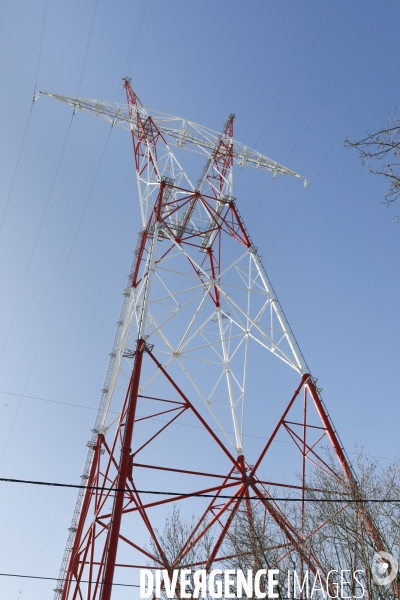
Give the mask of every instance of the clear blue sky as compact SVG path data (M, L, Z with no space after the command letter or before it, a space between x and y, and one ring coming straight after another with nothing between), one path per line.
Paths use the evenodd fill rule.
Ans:
M301 183L276 181L267 192L271 179L267 172L245 172L237 180L235 191L240 207L307 362L324 389L323 397L347 450L352 451L357 441L371 455L390 458L398 454L399 392L399 228L392 219L400 207L385 210L382 204L385 182L367 173L354 152L343 148L344 137L360 138L368 128L381 128L398 103L400 0L226 1L142 0L101 0L88 2L48 0L36 89L115 101L121 97L121 77L131 75L133 88L147 106L219 129L231 111L236 113L236 138L313 180L301 196ZM1 80L0 217L8 204L0 234L1 311L0 318L0 476L78 483L95 411L23 397L19 394L96 408L120 307L121 295L140 224L130 137L124 131L113 131L96 174L108 132L102 122L80 113L74 118L67 138L72 111L44 96L34 105L13 186L14 176L34 92L44 12L44 0L3 1L0 16ZM57 576L75 497L70 491L1 484L0 572ZM1 598L52 599L52 584L0 578ZM138 30L145 5L146 9L139 37ZM65 151L57 168L64 142Z

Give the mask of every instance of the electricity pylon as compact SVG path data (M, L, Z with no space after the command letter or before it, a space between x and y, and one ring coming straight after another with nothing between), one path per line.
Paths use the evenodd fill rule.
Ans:
M337 481L337 473L324 457L323 444L330 446L356 498L358 486L343 448L262 263L261 258L242 220L232 188L234 164L303 179L300 175L236 141L233 136L234 117L231 113L220 134L182 118L158 113L149 114L125 78L127 106L45 93L73 107L128 130L132 137L142 223L124 295L124 299L82 477L82 486L75 507L54 600L108 600L117 598L123 584L138 584L137 569L211 568L226 561L225 543L237 515L257 505L285 540L281 550L281 559L294 551L309 570L324 572L321 563L297 524L290 521L277 497L296 493L304 517L307 506L307 466L320 469ZM172 558L160 531L173 502L182 505L182 514L198 514L186 539L180 540L179 550ZM194 186L170 147L190 150L204 155L204 168ZM257 451L246 436L245 415L251 431L260 424L265 437ZM207 535L210 541L207 555L194 564L192 557ZM379 535L368 515L364 513L368 529L378 549L382 546ZM284 435L292 444L283 450L279 445ZM145 490L167 492L152 496ZM299 479L290 476L297 468Z

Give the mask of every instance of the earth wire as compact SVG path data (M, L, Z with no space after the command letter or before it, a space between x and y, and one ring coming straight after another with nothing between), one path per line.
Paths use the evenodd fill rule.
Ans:
M33 95L27 122L23 136L22 142L20 148L10 187L6 202L1 219L0 224L0 233L1 233L8 208L13 188L21 157L30 123L34 101L35 96L37 89L37 84L40 64L42 51L43 40L45 23L47 8L47 4L48 0L45 0L44 12L43 17L39 49L38 59L37 63Z

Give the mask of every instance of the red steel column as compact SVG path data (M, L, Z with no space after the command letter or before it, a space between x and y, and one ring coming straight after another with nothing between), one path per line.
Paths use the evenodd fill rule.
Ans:
M121 524L124 495L130 462L131 444L137 401L138 392L144 347L145 343L143 339L139 339L137 342L135 362L131 380L128 404L125 421L125 427L119 468L119 472L116 485L117 489L122 491L116 492L114 503L112 518L109 527L105 562L103 578L101 586L100 600L111 600L112 586L114 575L120 529Z
M97 438L97 442L95 447L89 476L80 514L78 525L73 545L71 551L68 567L66 573L61 600L66 600L73 580L73 577L77 575L77 571L79 558L78 552L81 541L82 532L86 520L89 507L93 494L92 486L95 485L96 474L99 461L100 450L104 437L101 433Z
M358 485L352 470L348 462L331 423L325 411L314 384L310 377L307 383L316 408L323 423L327 431L330 440L338 458L343 470L352 490L354 498L360 501L361 509L365 522L367 528L375 544L378 551L385 549L385 545L381 535L370 515L367 507L363 501Z

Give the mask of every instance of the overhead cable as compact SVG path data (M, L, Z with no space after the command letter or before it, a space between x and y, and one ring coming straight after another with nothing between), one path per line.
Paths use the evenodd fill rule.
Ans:
M297 205L301 199L304 193L312 181L338 145L344 138L344 135L339 137L313 174L308 182L307 188L305 188L299 193L298 197L290 211L287 217L270 246L264 255L264 256L268 255L289 220ZM398 57L376 87L370 96L358 112L346 130L345 134L353 125L368 104L379 88L396 66L398 65L400 58ZM250 221L252 221L261 205L261 202ZM265 198L265 194L263 199Z
M293 152L304 135L334 90L348 68L368 37L375 26L391 1L392 0L387 0L387 1L379 14L365 35L362 40L353 53L350 59L346 64L335 81L333 85L324 97L321 103L318 108L290 151L285 160L287 160Z
M78 489L85 489L101 491L108 491L118 493L130 493L158 495L188 497L192 497L245 500L252 500L278 502L321 502L326 503L330 502L335 503L356 503L360 504L365 503L400 503L400 499L386 499L344 498L299 498L269 497L249 496L212 494L202 493L190 493L171 491L147 490L129 490L124 488L120 488L97 486L88 486L77 484L68 484L56 482L39 481L10 478L0 478L0 482L26 484L31 485ZM238 480L238 486L242 482Z
M67 402L50 399L11 392L3 390L0 390L0 394L2 394L25 398L62 405L69 406L75 408L79 408L97 411L99 407L93 406L83 405ZM366 456L371 458L395 461L399 463L400 459L393 457L383 457L383 456L347 451L351 454ZM202 429L204 428L200 425L185 423L173 422L171 425L182 427L188 427ZM268 437L244 433L243 436L249 438L264 440L268 440ZM275 442L294 445L294 442L289 440L283 440L275 438ZM149 420L151 420L163 423L168 423L168 420L154 417L149 417ZM212 431L216 433L223 433L223 430L216 428L211 428ZM119 414L119 411L109 410L109 413L115 414ZM228 434L233 434L233 431L227 431ZM137 417L141 417L145 415L137 414Z
M268 121L259 135L253 147L255 148L262 137L269 124L271 123L272 119L283 100L293 83L300 71L310 53L317 41L325 26L329 20L337 5L339 0L336 0L331 9L328 15L322 25L313 41L303 59L297 68L291 80L280 99L278 103L275 107L270 116Z
M0 225L0 233L2 230L5 218L8 208L13 188L21 157L30 123L34 101L32 100L29 113L28 118L19 152L10 187L5 205L3 211L1 218ZM33 100L35 97L36 91L41 57L43 41L45 23L47 8L47 4L48 0L45 0L44 12L43 17L41 33L35 79L34 87Z
M72 583L76 580L69 579L65 579L59 580L59 578L53 577L38 576L21 574L0 573L0 577L4 577L23 578L41 580L60 581L65 582ZM116 583L114 582L106 585L129 587L141 587L136 584L132 584ZM98 582L94 581L84 580L80 580L80 583L96 584Z
M295 149L302 138L316 117L342 77L378 21L387 7L391 0L388 0L357 48L331 88L325 96L317 110L286 157L286 161ZM286 224L298 203L312 180L331 154L340 140L332 146L332 148L313 175L308 181L307 187L302 190L297 199L289 214L269 249L268 252L269 253ZM271 187L275 181L274 178L270 183L254 213L249 222L250 225L269 192ZM375 93L375 90L351 124L350 127L358 117ZM334 9L336 5L335 5L321 29L317 37L318 37ZM258 142L269 123L269 121L261 133L257 141ZM378 86L380 86L387 76L386 75ZM317 38L316 38L309 50L310 51ZM288 90L292 82L291 82L286 91ZM283 98L283 96L278 104L279 105ZM390 72L392 70L393 66L389 71Z
M77 96L79 96L79 94L81 86L87 58L93 28L96 12L97 10L98 0L95 0L95 2L93 14L87 43L84 58L81 74L79 83Z

